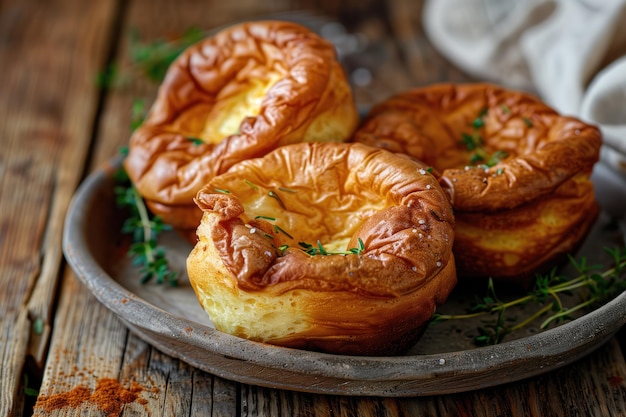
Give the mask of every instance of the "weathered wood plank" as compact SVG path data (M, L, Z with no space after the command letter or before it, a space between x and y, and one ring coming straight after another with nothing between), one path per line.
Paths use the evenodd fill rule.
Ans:
M428 416L565 415L586 403L587 399L571 395L571 389L593 397L587 411L604 408L624 411L624 382L618 378L626 375L620 349L614 343L571 367L518 384L462 394L437 397L400 399L353 398L295 393L237 384L197 370L156 350L132 334L109 312L67 271L63 281L41 396L63 394L81 385L93 393L101 379L112 378L128 389L136 384L138 397L121 408L120 415L147 416L173 415L256 416L400 416L423 415ZM369 36L368 55L361 61L353 61L354 69L365 67L373 73L373 82L356 90L359 103L372 103L412 85L446 78L463 77L460 73L448 72L446 63L438 57L431 61L433 52L423 41L412 3L407 1L399 6L396 1L386 7L394 23L404 19L403 26L396 28L375 15L365 19L356 19L350 28ZM129 65L127 40L131 29L136 29L143 39L152 40L179 33L192 26L207 29L230 22L285 10L306 8L314 2L303 1L233 2L177 2L138 0L127 4L116 57L122 69ZM119 148L129 140L132 100L141 97L151 102L157 87L145 80L134 79L122 88L111 90L105 98L91 164L88 170L117 154ZM41 407L36 410L36 416L106 415L95 403L84 401L74 407L63 407L48 413ZM382 9L376 1L359 2L358 11L361 17ZM342 16L346 11L336 1L322 2L326 9ZM389 28L404 41L397 43L390 38ZM560 403L551 400L553 391L557 393ZM411 69L410 74L403 68L407 62ZM615 375L606 380L598 375Z
M2 342L0 348L0 415L9 415L14 412L13 399L23 394L17 392L26 355L32 354L37 364L42 365L61 260L61 231L66 208L81 177L90 142L92 125L98 101L98 90L92 77L103 61L106 51L108 22L113 12L114 2L99 2L92 6L76 0L60 0L54 2L22 1L4 1L0 14L0 60L3 64L3 75L0 79L0 173L0 309Z
M105 378L118 378L128 330L86 291L71 273L66 273L63 279L61 296L59 300L59 309L54 321L54 330L44 377L34 415L63 415L76 411L50 399L66 397L73 390L80 388L92 393L99 382ZM96 412L97 404L91 401L79 401L76 406Z

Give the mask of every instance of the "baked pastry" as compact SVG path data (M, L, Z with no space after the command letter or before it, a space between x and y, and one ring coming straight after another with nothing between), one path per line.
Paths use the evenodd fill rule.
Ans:
M457 280L452 250L454 221L450 205L435 177L429 174L424 166L408 158L359 144L303 143L281 147L263 157L234 165L228 172L214 178L198 193L196 201L204 214L197 231L198 241L186 261L189 278L201 304L219 330L248 339L295 348L351 355L388 355L402 352L415 343L438 305L444 302Z
M350 137L358 122L358 114L349 84L337 59L333 45L302 26L283 21L259 21L232 26L192 46L182 53L169 68L148 116L131 137L128 155L124 165L132 181L153 212L178 229L196 229L202 213L193 202L194 196L211 178L222 173L239 161L261 156L281 145L310 141L343 141Z
M401 93L373 107L360 128L355 132L354 141L409 155L420 160L441 172L440 182L447 184L456 219L454 250L459 277L491 277L526 284L535 273L553 266L562 256L575 248L594 221L598 210L589 176L599 156L602 135L597 128L574 118L561 115L532 95L487 84L438 84Z

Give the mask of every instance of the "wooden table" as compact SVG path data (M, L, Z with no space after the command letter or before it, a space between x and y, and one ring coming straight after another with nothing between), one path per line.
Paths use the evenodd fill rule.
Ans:
M215 377L164 354L139 339L93 297L64 262L61 247L63 221L71 198L81 180L99 164L115 156L129 138L133 100L142 99L149 103L155 96L156 84L132 72L129 45L133 33L146 42L175 37L192 27L206 30L237 21L285 13L295 19L317 19L308 22L338 21L349 32L352 47L342 57L348 71L359 82L354 91L359 105L365 107L407 87L443 80L460 81L471 79L451 66L430 46L420 27L421 1L391 0L308 1L304 0L177 1L157 0L112 1L52 0L6 0L0 3L0 286L0 416L212 415L351 416L626 416L626 392L623 331L592 355L558 370L524 381L487 389L442 396L407 398L361 398L291 392L245 385ZM109 387L125 394L121 402L87 401L76 396ZM95 78L114 62L124 74L112 88L100 89ZM74 403L50 405L42 399L73 393Z

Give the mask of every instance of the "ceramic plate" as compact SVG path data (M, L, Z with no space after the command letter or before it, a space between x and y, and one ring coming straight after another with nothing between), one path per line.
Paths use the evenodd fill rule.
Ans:
M158 349L191 365L224 378L267 387L328 394L380 396L417 396L460 392L511 382L544 373L575 361L599 347L613 336L626 321L626 292L591 312L562 325L541 331L537 325L511 335L500 344L475 348L473 338L484 317L473 321L455 320L429 326L422 339L405 355L393 357L364 357L333 355L278 347L246 340L217 331L198 303L186 277L184 264L191 245L173 233L162 236L161 244L166 247L171 268L180 271L180 284L177 288L153 283L139 284L140 273L127 258L128 241L119 233L122 217L115 204L113 174L119 167L119 159L106 164L89 176L77 191L67 215L63 243L66 258L78 277L103 304L113 312L137 335ZM609 227L606 218L601 216L580 251L592 260L603 253L599 248L613 244L623 244L623 237L618 229ZM447 313L463 313L469 306L468 289L454 292L442 310ZM484 292L482 285L475 295L482 296Z

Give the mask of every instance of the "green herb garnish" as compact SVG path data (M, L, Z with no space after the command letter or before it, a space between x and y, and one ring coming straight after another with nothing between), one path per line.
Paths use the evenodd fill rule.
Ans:
M284 234L291 239L293 239L293 236L288 233L283 229L277 225L274 225L274 231L277 233L282 233Z
M259 190L259 187L250 181L246 179L246 180L243 181L249 186L255 190Z
M268 193L268 196L278 201L278 202L283 209L287 209L286 208L283 202L279 196L276 192L270 190Z
M142 124L145 119L146 115L146 108L145 101L140 99L134 99L132 104L131 111L131 131L135 130Z
M149 79L155 82L161 82L164 78L166 71L174 60L187 48L205 37L205 33L197 28L190 28L177 39L172 41L158 40L153 42L145 43L141 42L137 31L131 32L130 47L131 58L137 70Z
M40 389L31 387L30 384L28 373L24 372L23 374L24 386L24 394L29 397L37 397L39 394L39 390Z
M191 141L194 145L198 146L203 144L205 143L201 138L191 137L187 137L187 140Z
M272 217L259 215L260 216L256 216L255 219L261 219L269 221L277 221L275 220L277 219Z
M483 140L481 136L476 133L472 134L462 133L462 142L469 151L475 150L481 148L483 144Z
M543 316L547 315L539 326L543 330L553 323L557 323L573 319L574 314L620 293L626 289L626 281L623 276L626 272L626 249L625 248L605 249L612 259L613 266L607 269L602 265L588 265L585 256L578 261L571 257L569 259L579 275L574 278L565 277L557 274L555 268L546 274L538 274L535 279L534 287L527 295L510 301L503 301L497 296L493 280L489 280L486 295L473 304L468 313L463 315L449 315L435 314L431 322L464 319L487 315L496 316L477 329L479 334L473 340L478 345L496 344L501 342L505 336L528 325ZM506 316L514 307L531 304L537 305L536 310L527 317L521 319ZM577 291L581 301L573 307L567 307L559 295L572 293Z
M298 242L302 249L308 254L312 256L321 255L339 255L362 254L365 250L365 246L361 238L359 236L358 241L358 248L351 248L346 251L329 251L324 248L320 240L317 240L317 246L304 242Z
M116 200L118 207L127 209L129 213L122 226L122 233L132 236L132 243L128 254L133 258L133 265L141 267L142 277L140 282L145 283L156 277L156 282L160 284L166 281L172 286L178 285L177 273L170 270L165 255L164 250L157 245L157 237L162 231L170 230L171 226L164 224L160 218L149 213L144 201L137 190L129 180L115 187ZM124 176L128 179L122 168L116 176L118 180Z
M484 140L478 131L485 126L484 118L487 113L487 109L482 109L476 119L471 123L474 130L471 134L465 132L461 134L461 143L469 151L473 151L470 155L469 161L471 165L481 165L488 168L496 165L503 159L507 157L508 155L505 151L499 150L490 155L484 148Z
M44 321L41 317L37 317L33 323L33 330L36 335L42 335L44 330Z

